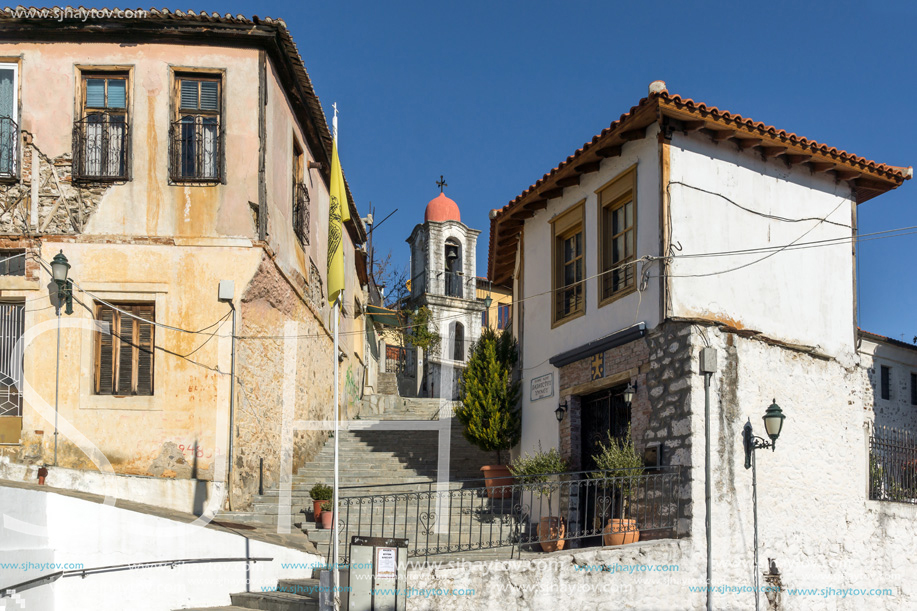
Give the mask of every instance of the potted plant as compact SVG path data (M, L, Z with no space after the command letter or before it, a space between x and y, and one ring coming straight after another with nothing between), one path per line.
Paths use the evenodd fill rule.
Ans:
M47 466L43 464L38 470L37 474L38 480L39 485L44 485L48 472Z
M317 483L310 489L310 496L313 500L313 505L314 517L317 523L320 521L321 517L323 502L330 501L333 497L333 487L321 483Z
M541 547L546 552L551 552L563 549L565 544L565 524L562 517L552 515L552 497L555 490L549 483L554 475L566 471L568 466L566 462L554 447L548 452L543 451L539 444L539 451L533 456L526 454L515 459L509 468L512 475L516 477L525 490L530 490L547 499L548 515L540 518L537 530Z
M609 431L609 444L599 442L600 452L592 457L600 471L592 473L592 477L599 480L598 489L608 490L613 499L620 496L621 503L614 503L614 517L609 518L603 530L603 541L606 546L618 545L639 541L639 531L635 519L629 519L629 501L643 471L643 461L634 446L629 426L626 435L622 440L612 439ZM605 515L596 517L599 521Z
M517 343L508 329L498 333L485 326L480 337L471 348L471 353L464 371L460 405L456 409L455 416L464 427L463 434L469 442L484 451L496 453L497 464L480 467L484 476L487 493L490 498L507 498L512 496L510 472L502 459L502 452L510 449L518 443L521 433L521 418L518 409L520 382L513 379L513 371L518 359Z
M333 525L333 521L334 517L332 509L332 503L329 501L324 501L321 505L321 529L331 529Z

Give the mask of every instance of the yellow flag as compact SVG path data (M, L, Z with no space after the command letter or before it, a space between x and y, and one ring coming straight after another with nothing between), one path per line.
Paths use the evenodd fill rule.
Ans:
M335 139L333 146L331 173L328 242L328 287L329 303L334 304L339 294L345 287L345 278L343 244L343 223L350 220L349 208L343 176L338 154L337 142Z

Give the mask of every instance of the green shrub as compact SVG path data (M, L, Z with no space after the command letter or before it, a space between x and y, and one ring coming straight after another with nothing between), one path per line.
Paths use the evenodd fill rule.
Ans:
M333 497L333 487L324 484L318 483L310 489L310 497L314 500L331 500Z

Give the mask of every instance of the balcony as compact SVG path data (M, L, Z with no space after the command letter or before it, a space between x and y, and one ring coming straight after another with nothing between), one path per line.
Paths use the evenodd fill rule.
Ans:
M93 113L74 123L73 132L73 165L72 174L75 180L94 181L116 181L129 179L129 160L130 150L129 127L124 114Z
M463 298L463 291L464 277L459 273L446 271L448 272L444 272L445 294L448 297L452 297Z
M295 183L293 190L293 226L296 237L304 248L308 246L310 242L309 230L310 228L310 196L305 184L301 183Z
M9 117L0 117L0 180L9 181L19 179L19 129L18 124Z
M170 178L177 182L220 182L222 178L222 161L223 139L218 119L214 117L186 117L181 120L172 123L170 127Z

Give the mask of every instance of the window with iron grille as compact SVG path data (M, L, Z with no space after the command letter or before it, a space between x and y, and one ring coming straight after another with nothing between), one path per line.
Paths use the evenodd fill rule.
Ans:
M890 399L890 374L891 368L883 365L880 368L880 395L882 399L886 400Z
M911 375L911 405L917 405L917 374L913 373Z
M221 80L220 76L178 75L176 81L175 117L170 129L170 177L175 181L219 182L222 178L223 146L221 107Z
M127 180L129 176L129 128L128 105L128 75L121 73L94 73L84 72L82 76L81 103L81 113L73 128L73 177L79 180Z
M153 303L136 303L132 304L114 304L119 310L103 305L97 308L97 319L110 329L110 333L98 332L96 344L95 375L96 393L106 395L153 395L154 357L154 325L147 321L154 321L155 308Z
M509 325L510 319L511 306L507 304L502 304L498 306L498 329L503 330Z
M18 64L12 63L0 63L0 180L9 181L17 180L19 176L19 157L20 135L18 124Z
M304 156L303 151L296 141L294 136L293 147L293 197L292 208L294 233L303 247L309 246L310 241L310 200L309 193L304 181Z

